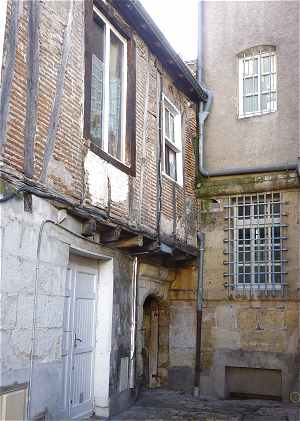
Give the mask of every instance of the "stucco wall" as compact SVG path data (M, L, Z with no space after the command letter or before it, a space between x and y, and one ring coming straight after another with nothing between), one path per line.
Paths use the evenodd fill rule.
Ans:
M207 119L205 141L205 158L206 166L211 170L217 170L279 163L284 164L288 162L294 163L299 153L299 1L263 1L259 2L245 1L239 2L223 1L205 1L204 6L204 64L204 76L206 85L213 91L214 98L210 115ZM270 114L254 117L238 119L238 61L237 54L246 49L258 45L272 45L276 47L278 66L278 111Z

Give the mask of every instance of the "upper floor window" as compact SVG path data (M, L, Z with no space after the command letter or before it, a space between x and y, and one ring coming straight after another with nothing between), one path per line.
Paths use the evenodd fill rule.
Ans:
M164 156L163 165L163 169L165 174L182 185L182 150L181 127L181 115L178 109L164 96L163 107L163 158Z
M255 47L240 55L239 60L239 116L244 117L263 114L273 112L277 110L277 68L275 48L273 47Z
M236 287L248 288L271 289L276 289L281 288L285 281L285 266L287 261L284 258L284 241L286 238L283 234L284 225L282 223L282 206L281 195L278 193L262 193L254 195L231 197L228 208L228 230L229 236L228 240L229 248L229 275Z
M86 61L85 84L85 136L91 140L91 149L98 154L122 169L130 171L132 162L133 136L134 138L132 115L135 115L135 88L135 80L132 76L135 72L135 64L132 59L130 81L132 86L128 86L129 75L127 70L128 64L128 49L132 47L130 40L122 33L115 26L92 2L86 1ZM130 121L128 125L128 112ZM128 101L130 96L133 101ZM128 128L132 130L128 134ZM107 7L104 3L103 7Z

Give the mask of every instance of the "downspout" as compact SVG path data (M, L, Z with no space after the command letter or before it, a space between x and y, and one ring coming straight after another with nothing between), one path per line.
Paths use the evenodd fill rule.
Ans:
M269 165L262 165L251 167L229 169L209 171L205 166L204 160L205 122L210 113L213 99L213 95L211 91L204 86L203 77L204 62L203 47L203 37L204 33L203 28L203 6L204 0L199 0L198 7L198 48L197 71L197 80L198 82L206 93L208 97L206 103L200 102L199 107L198 123L199 129L199 141L198 150L199 158L198 169L201 175L205 177L232 176L269 172L284 171L292 170L297 172L298 176L300 176L300 156L297 161L291 164L286 163Z
M136 336L137 314L137 288L138 266L138 258L139 257L135 256L133 261L132 282L132 300L131 323L131 344L130 355L129 378L129 388L134 389L136 385L135 377L136 365Z
M194 396L198 397L200 393L200 385L201 363L201 348L202 326L203 302L204 280L204 274L203 270L204 264L205 238L205 234L201 232L198 232L197 237L199 244L199 252L197 260L197 271L198 269L197 278L197 304L196 336L196 344L195 367L194 390Z

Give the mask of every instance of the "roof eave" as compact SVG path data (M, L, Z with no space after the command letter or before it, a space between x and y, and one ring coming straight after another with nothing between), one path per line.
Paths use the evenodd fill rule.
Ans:
M203 88L194 77L189 69L180 57L175 51L153 20L138 0L112 0L113 5L118 9L126 20L138 33L144 40L152 51L160 60L172 78L176 86L187 95L188 98L194 102L205 101L207 100L207 94Z

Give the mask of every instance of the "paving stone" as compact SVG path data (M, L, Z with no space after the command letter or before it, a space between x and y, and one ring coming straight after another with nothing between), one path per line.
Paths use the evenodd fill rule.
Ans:
M145 421L149 420L164 421L174 420L187 421L293 421L300 421L300 407L286 403L264 400L220 400L209 398L197 398L188 393L161 389L144 390L135 405L128 410L110 419L117 421L125 420L128 421L141 420Z

